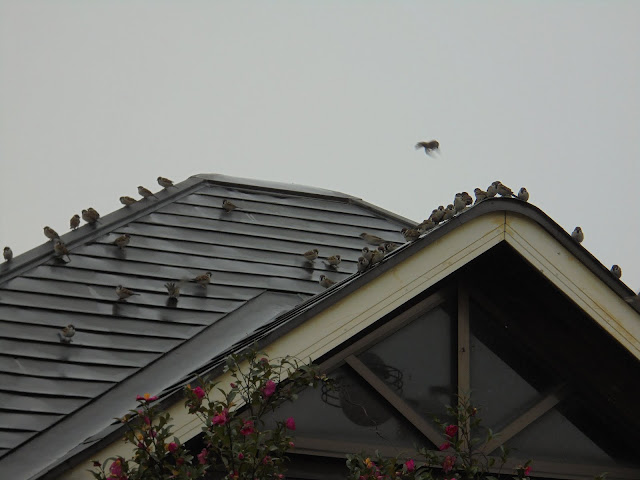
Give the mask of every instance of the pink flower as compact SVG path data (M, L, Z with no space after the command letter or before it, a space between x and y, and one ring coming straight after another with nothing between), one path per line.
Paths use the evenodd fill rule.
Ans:
M439 446L439 450L442 451L449 449L451 447L451 443L447 441L445 442Z
M230 383L231 388L236 388L237 386L237 384L233 382Z
M274 394L274 393L276 389L276 383L271 380L268 380L262 390L263 394L265 397L269 397Z
M295 430L296 428L295 421L293 417L289 417L285 422L285 425L287 429L291 430Z
M446 473L452 470L455 464L456 458L455 456L446 456L442 466L443 467L443 471Z
M240 433L245 436L252 434L255 430L253 425L253 421L249 420L245 420L244 423L243 427L240 429Z
M157 432L155 430L151 430L150 432L150 436L153 438L155 438L157 436Z
M121 477L122 475L122 460L123 459L119 458L112 462L112 463L109 469L111 475L115 476L116 477Z
M268 363L268 359L266 357L262 357L260 360L261 363Z
M531 466L527 466L524 470L524 474L525 476L529 476L532 470L532 468Z
M200 464L205 465L207 462L208 451L205 449L203 449L200 454L197 455L198 460Z
M148 425L151 425L150 417L146 416L144 418L144 423Z
M413 472L415 469L415 463L413 459L410 459L405 462L405 466L406 466L408 472Z
M146 449L145 445L143 444L145 443L139 442L137 445L139 449Z
M291 442L289 442L289 447L292 448L296 447L295 446L294 442L289 441Z
M198 397L196 398L201 399L206 395L204 390L199 386L194 389L193 388L193 393Z
M215 415L212 419L212 423L215 425L223 425L227 423L229 419L228 418L228 409L224 409L221 413Z
M178 445L174 442L172 442L168 444L168 451L172 453L176 451L178 449Z
M148 393L145 393L143 396L139 395L136 396L136 400L139 401L151 402L157 400L157 396L152 396Z
M458 426L456 425L448 425L445 429L445 431L446 435L452 438L453 437L457 434L458 430Z
M271 457L267 455L267 456L264 457L262 463L266 465L270 463L271 463Z
M238 459L240 460L244 459L244 455L241 451L238 455Z

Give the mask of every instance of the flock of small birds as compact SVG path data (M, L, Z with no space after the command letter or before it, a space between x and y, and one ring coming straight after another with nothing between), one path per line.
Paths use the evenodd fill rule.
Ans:
M429 217L414 228L403 228L401 231L407 243L415 241L441 223L448 221L469 207L497 195L504 197L514 197L527 203L530 195L524 186L516 193L499 181L495 181L485 191L479 188L474 189L475 200L466 192L456 193L452 203L445 207L441 205L432 211ZM365 243L376 248L363 247L357 262L357 272L362 273L380 263L386 255L402 245L365 232L359 235ZM69 251L66 246L60 239L58 233L49 226L44 226L44 235L53 242L54 255L66 263L70 262ZM94 209L90 207L82 211L82 215L74 214L70 220L70 227L73 231L79 227L81 217L87 224L94 225L99 222L100 214ZM165 286L170 302L177 302L183 280L179 282L167 282ZM57 333L61 343L69 344L76 332L74 325L70 324ZM415 145L415 149L423 149L428 156L439 150L439 143L435 140L425 142L420 142ZM125 301L132 296L141 295L119 284L114 290L119 301ZM212 273L208 272L187 280L205 288L210 284ZM128 246L131 240L130 234L123 234L114 240L113 244L122 250ZM315 248L302 254L308 263L313 264L319 257L319 250ZM335 269L342 262L339 254L325 257L326 265ZM319 278L319 283L323 288L328 288L335 284L335 281L322 274ZM138 186L138 193L144 200L156 196L144 186ZM576 227L570 236L579 243L585 239L581 227ZM157 178L158 184L165 189L173 187L174 183L169 179L161 176ZM238 208L231 201L224 199L221 207L228 213ZM126 207L136 204L138 200L128 196L122 196L119 200ZM7 245L2 253L7 263L13 259L13 251ZM621 278L622 272L618 265L613 265L611 271L617 278Z

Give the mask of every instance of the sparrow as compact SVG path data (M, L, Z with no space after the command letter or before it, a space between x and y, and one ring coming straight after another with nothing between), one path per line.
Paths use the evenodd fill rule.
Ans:
M525 202L527 202L529 198L529 194L526 188L524 187L522 187L519 191L517 195L517 197L521 200Z
M369 263L371 259L373 254L373 252L366 246L362 248L362 257L366 259Z
M211 277L211 272L205 272L207 273L198 276L190 280L197 283L201 286L205 287L210 283Z
M453 204L454 206L455 213L458 213L465 209L467 205L461 193L457 193L455 196Z
M362 273L363 272L368 268L369 264L369 260L363 257L359 257L358 260L357 270Z
M116 293L120 300L125 300L131 296L136 295L140 295L139 293L135 293L129 289L126 288L120 285L119 284L116 288Z
M361 233L359 236L368 243L368 244L377 246L382 244L385 243L385 240L375 235L370 234L366 233Z
M415 229L402 228L401 232L407 242L411 242L417 240L420 236L421 234L419 230Z
M622 271L620 267L618 265L614 264L611 268L611 272L619 279L620 279L622 275Z
M129 206L137 202L138 201L129 196L121 196L119 199L122 205Z
M401 244L393 242L387 242L384 244L383 245L387 253L394 251L396 249L401 246Z
M494 182L488 187L486 192L487 196L487 198L492 198L496 196L497 192L497 185L501 182L497 181L495 182Z
M581 243L584 239L584 235L582 230L580 226L576 227L575 228L571 235L572 238L579 243Z
M369 263L372 265L379 263L383 260L385 253L384 247L381 246L372 252L372 257Z
M316 259L318 258L319 253L318 249L313 249L303 253L303 256L308 260L306 261L312 262Z
M169 282L164 285L167 290L169 298L177 299L179 297L180 293L180 287L174 283L173 282Z
M328 288L334 284L335 284L335 282L324 275L320 275L320 277L319 282L322 287L327 288Z
M166 188L173 186L175 184L170 179L160 176L156 179L158 183L161 187Z
M142 197L146 198L150 197L155 196L151 191L142 186L138 186L138 192Z
M472 205L473 201L472 197L470 196L468 192L461 192L462 197L465 202L467 206Z
M68 256L69 252L65 244L58 239L58 240L55 241L54 248L54 252L57 257L61 258L66 255Z
M442 221L444 216L445 211L445 207L441 205L438 208L433 210L431 215L429 218L437 224L438 223Z
M487 198L488 198L487 192L479 188L474 188L474 193L476 198L475 203L481 202Z
M49 227L50 226L45 226L43 230L44 230L44 234L48 239L53 240L60 238L56 231Z
M75 214L70 220L70 228L73 230L77 229L79 227L80 223L80 216L77 214Z
M421 148L424 148L426 154L430 156L433 151L439 150L439 142L435 140L432 140L428 142L421 141L423 142L419 142L415 145L415 149L418 150Z
M124 234L115 239L116 240L112 243L117 246L121 249L123 249L129 244L130 240L130 235L126 234Z
M91 207L90 207L86 210L82 210L82 219L86 222L90 224L93 224L97 222L100 216L98 212L96 210Z
M456 212L455 211L454 206L451 204L449 204L446 208L444 213L443 220L448 220L454 217Z
M509 197L513 196L514 197L516 196L510 188L506 186L501 183L499 183L496 187L498 195L499 195L503 197Z
M224 199L222 205L223 209L227 212L230 212L237 208L237 206L231 202L226 199Z
M6 262L10 261L13 257L13 253L10 247L6 246L5 248L4 246L3 255Z
M333 266L337 266L341 261L341 259L340 255L334 255L332 256L326 258L326 259L329 265Z
M58 333L59 338L61 343L65 343L66 344L71 343L72 339L76 332L74 325L70 324L69 324L60 331Z
M417 226L416 229L423 233L432 229L435 228L436 224L433 220L429 219L426 219Z

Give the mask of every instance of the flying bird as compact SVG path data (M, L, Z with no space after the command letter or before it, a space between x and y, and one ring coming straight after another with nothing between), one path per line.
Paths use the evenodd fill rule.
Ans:
M614 264L611 268L611 272L619 279L621 278L622 274L621 266L620 268L618 265Z
M223 209L228 213L232 211L238 207L227 199L224 199L222 205Z
M332 256L326 258L326 259L329 265L332 266L336 266L341 262L341 258L340 255L334 255Z
M120 300L125 300L131 296L137 295L141 295L138 293L136 293L129 289L122 286L123 285L118 285L116 288L116 293Z
M318 258L319 253L318 249L313 249L307 251L303 253L303 255L307 261L312 262L316 259Z
M378 246L386 242L385 241L385 240L378 236L366 233L361 233L359 236L369 244L372 245Z
M169 298L177 299L179 297L180 293L180 287L173 282L169 282L164 285L167 290Z
M320 275L320 277L319 282L322 287L327 288L328 288L334 284L335 284L335 282L324 275Z
M98 212L94 209L90 207L86 210L82 210L82 219L86 222L90 224L93 224L97 222L100 216Z
M205 272L207 273L194 277L191 281L198 283L201 286L206 287L210 282L212 274L211 272Z
M137 202L138 201L129 196L121 196L119 199L122 205L129 206Z
M369 260L363 257L359 257L358 260L357 270L362 273L363 272L368 268L369 264Z
M527 202L529 198L529 194L526 188L522 186L517 195L517 196L519 199L525 202Z
M3 251L3 256L6 262L10 261L13 257L13 253L10 247L6 246Z
M70 228L73 230L77 229L79 227L80 223L80 216L77 214L75 214L70 220Z
M487 192L479 188L474 188L474 193L476 198L475 203L481 202L487 198L488 198Z
M170 187L174 185L173 181L167 178L160 176L156 179L158 183L161 187L166 188Z
M123 249L129 244L130 240L130 235L126 234L123 234L114 240L113 244L117 246L121 249Z
M420 237L421 233L419 230L415 229L403 228L401 231L404 237L407 242L411 242L416 240Z
M435 140L430 140L432 141L424 142L426 141L419 142L415 145L415 149L418 150L423 147L427 155L431 155L432 152L439 150L439 142Z
M44 230L44 234L48 239L53 240L58 239L59 237L58 233L54 230L48 226L45 226L43 230Z
M581 243L584 239L584 235L582 230L581 227L577 226L574 230L571 235L572 238L579 243Z
M138 192L142 197L147 198L154 196L155 196L151 191L142 186L138 186Z
M70 324L69 324L60 331L58 332L57 333L60 339L60 342L63 343L67 344L71 343L72 339L76 332L74 325Z

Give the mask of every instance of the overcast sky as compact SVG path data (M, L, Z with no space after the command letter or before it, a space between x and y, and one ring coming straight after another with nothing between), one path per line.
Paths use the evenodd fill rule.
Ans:
M199 173L215 173L316 186L348 193L415 220L423 220L436 205L451 203L456 192L486 187L496 179L515 189L526 185L534 203L568 231L581 224L585 233L584 246L608 267L617 262L623 268L623 280L636 291L640 288L639 224L637 188L640 175L640 2L587 2L271 1L0 1L0 247L9 244L17 255L44 242L43 225L66 232L70 216L91 205L104 215L118 208L120 195L137 196L137 184L155 189L158 174L180 181ZM439 139L443 154L434 159L412 149L418 140Z

